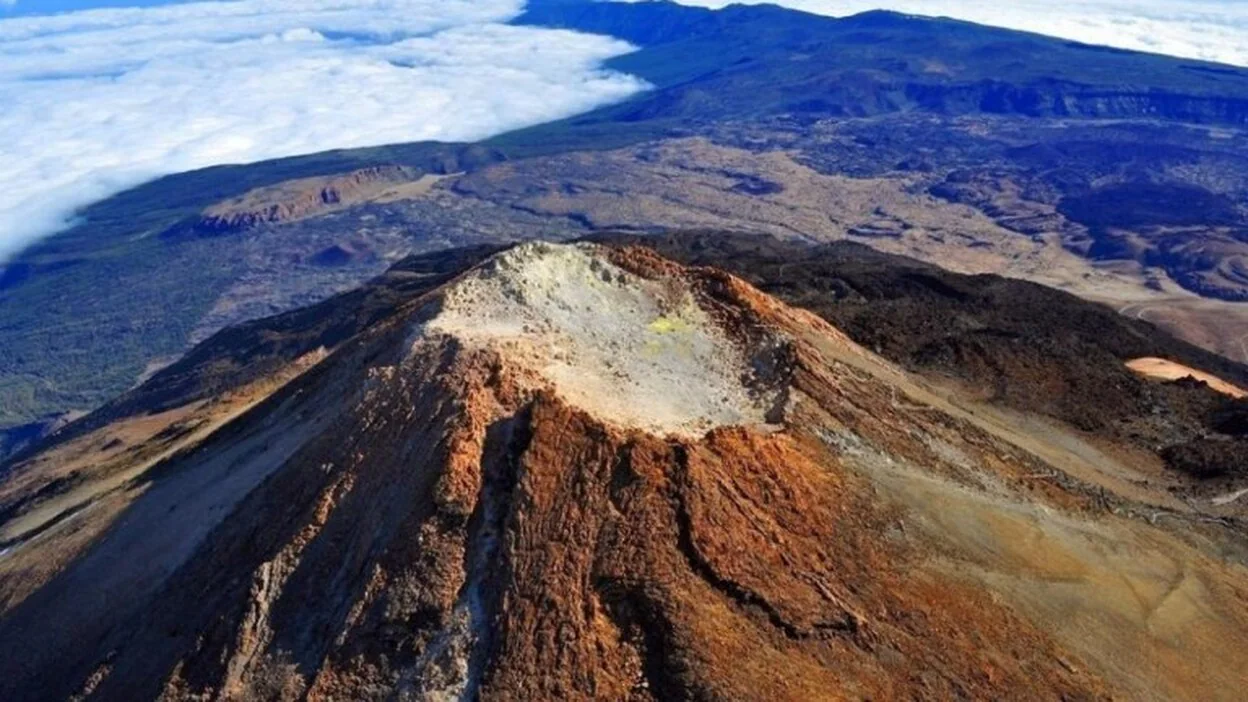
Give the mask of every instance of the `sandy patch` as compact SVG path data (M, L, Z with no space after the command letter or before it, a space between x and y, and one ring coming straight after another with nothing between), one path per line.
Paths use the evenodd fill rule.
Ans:
M1154 379L1170 381L1188 377L1205 382L1213 390L1235 398L1241 398L1248 396L1248 392L1217 377L1165 359L1147 357L1137 359L1127 362L1127 367L1138 374Z
M1140 522L1111 517L1084 521L1035 504L978 493L914 471L876 468L871 474L881 483L883 492L907 507L910 525L933 540L931 567L946 574L981 581L1130 693L1129 700L1240 700L1248 651L1239 581L1243 569L1206 558L1169 535Z
M425 174L410 183L401 183L390 188L371 198L371 202L388 203L418 198L429 194L436 185L444 180L462 176L463 172L453 174Z

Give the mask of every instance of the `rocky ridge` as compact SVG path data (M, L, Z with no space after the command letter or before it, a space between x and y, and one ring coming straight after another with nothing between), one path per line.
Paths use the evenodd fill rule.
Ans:
M190 230L201 236L234 233L262 226L294 222L372 200L396 189L419 181L422 175L416 170L400 166L375 166L337 175L299 179L251 190L241 195L205 208L198 219L174 228L171 232Z

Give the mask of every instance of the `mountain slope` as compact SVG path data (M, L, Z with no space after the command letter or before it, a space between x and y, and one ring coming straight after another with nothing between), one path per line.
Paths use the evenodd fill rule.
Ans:
M989 409L962 405L858 346L833 327L712 268L684 268L643 249L529 244L491 257L448 282L401 296L333 349L263 375L217 400L236 412L92 502L9 544L0 559L0 640L23 650L0 661L0 692L5 699L88 698L382 699L824 699L845 697L1220 698L1240 687L1248 635L1239 526L1134 500L1071 475L1054 462L1066 449L996 420ZM116 419L19 467L5 488L48 468L52 453L90 447L119 426ZM32 524L27 512L2 524L6 534Z
M715 12L666 2L592 3L536 0L516 22L613 35L646 47L643 51L613 59L609 66L650 80L658 90L568 121L576 126L602 121L637 122L653 120L687 121L757 118L766 114L805 113L815 116L857 116L916 110L948 114L998 113L1046 117L1147 118L1241 126L1248 122L1248 69L1095 46L953 20L877 11L836 19L765 5L737 5Z

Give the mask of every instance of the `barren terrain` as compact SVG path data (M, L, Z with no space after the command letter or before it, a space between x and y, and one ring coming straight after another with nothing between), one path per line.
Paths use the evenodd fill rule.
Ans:
M419 194L387 195L384 202L360 203L324 220L337 231L336 238L320 239L299 233L307 244L374 252L372 259L351 252L348 269L311 268L295 280L278 273L288 252L257 245L245 278L226 292L194 336L199 340L223 324L242 320L261 311L280 311L307 297L290 298L293 285L304 291L312 281L355 276L418 249L401 237L401 227L378 227L376 223L397 220L415 226L436 220L458 240L568 236L610 229L661 231L692 228L755 232L814 243L842 240L857 241L882 251L909 256L961 273L990 273L1038 282L1122 309L1123 313L1149 320L1183 338L1234 359L1248 360L1248 304L1213 299L1185 290L1162 269L1132 261L1097 261L1075 251L1066 242L1071 226L1049 205L1051 217L1029 234L1019 233L1000 211L946 200L928 192L939 180L929 173L882 168L872 175L826 173L812 158L811 150L829 148L815 136L784 149L728 146L723 138L746 143L746 137L729 129L726 135L667 140L618 150L585 152L501 163L424 184ZM788 133L741 127L744 131L782 140ZM261 233L256 245L277 235L278 231ZM824 139L842 138L834 131ZM371 259L370 268L356 268Z
M161 371L77 437L17 465L4 497L6 533L20 534L0 557L0 641L22 643L20 654L0 660L0 690L8 700L80 695L86 699L339 698L551 697L585 699L932 697L1233 699L1248 668L1248 551L1239 522L1215 516L1220 507L1183 500L1127 460L1129 445L1102 436L1099 446L1067 425L1011 411L893 366L810 312L792 308L721 271L681 267L645 250L532 244L495 256L435 289L391 287L339 299L343 309L385 301L385 312L323 352L289 365L278 360L322 339L299 325L337 323L341 310L277 322L269 333L224 333L184 361ZM213 405L194 399L212 367L232 400ZM170 450L168 430L196 416L208 419ZM69 491L53 487L77 471ZM159 397L163 414L142 411Z

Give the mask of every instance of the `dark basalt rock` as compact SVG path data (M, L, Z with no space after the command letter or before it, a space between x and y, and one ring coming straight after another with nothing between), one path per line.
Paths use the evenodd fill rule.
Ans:
M1177 470L1202 480L1230 477L1243 477L1248 474L1248 439L1203 438L1197 440L1169 447L1163 450L1162 454L1169 466Z

